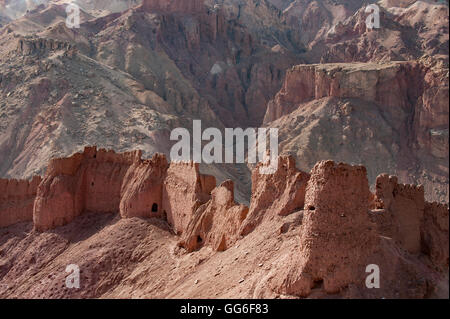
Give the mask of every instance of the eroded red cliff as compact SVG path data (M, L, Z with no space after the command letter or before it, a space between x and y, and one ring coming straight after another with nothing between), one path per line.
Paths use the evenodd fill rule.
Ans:
M165 156L157 154L148 160L142 160L140 151L121 154L89 147L82 152L65 159L52 160L43 179L36 177L31 182L19 181L0 181L0 219L2 227L33 219L35 230L34 235L71 223L80 215L101 216L97 213L117 213L124 220L137 220L132 217L152 218L153 222L172 232L181 247L188 253L207 247L213 252L234 253L232 247L265 245L268 236L284 237L292 244L281 260L276 261L254 290L254 297L266 297L280 294L303 297L333 295L376 298L426 297L437 287L448 269L448 205L425 202L423 186L399 184L396 177L383 174L378 177L374 194L370 193L366 168L328 161L318 162L309 174L297 170L293 157L280 156L277 169L273 174L262 174L261 169L265 164L259 164L253 171L253 192L250 208L235 202L234 195L234 182L226 181L217 187L215 177L199 174L199 164L176 162L169 165ZM367 266L377 266L382 273L382 287L378 289L367 289Z
M287 73L282 89L269 104L264 122L269 123L297 109L302 103L327 97L344 98L355 98L376 103L385 108L387 112L395 113L397 109L412 109L423 90L421 82L423 71L417 62L393 62L384 64L368 63L356 63L352 64L346 63L307 65L299 65L292 68ZM398 94L391 94L393 90Z
M347 162L360 162L368 168L369 180L372 184L378 175L385 172L398 176L402 182L410 184L420 184L424 185L427 201L448 202L448 109L448 69L444 62L428 57L424 57L418 60L405 62L375 63L344 63L295 66L287 72L283 86L274 99L269 102L264 122L271 127L280 128L281 152L288 152L295 155L303 170L309 170L319 160L326 158ZM354 153L356 148L364 151Z
M426 228L418 215L424 210L423 188L396 184L395 179L388 177L383 185L390 183L393 189L386 190L383 186L384 194L394 194L394 198L384 195L386 199L390 198L389 207L395 208L391 225L396 231L388 234L379 229L377 221L372 223L369 212L370 200L374 198L369 189L366 170L363 166L352 166L344 164L337 164L331 161L322 161L313 168L306 192L304 209L301 224L298 229L299 237L295 254L286 257L282 264L274 268L259 292L260 296L270 296L269 290L284 295L295 295L300 297L334 295L338 294L351 298L360 297L379 298L422 298L430 292L429 288L438 284L434 272L426 269L419 257L422 253L441 266L441 270L446 269L445 263L447 256L441 247L448 247L448 234L445 230L448 225L448 207L431 205L428 209L429 218L441 221L427 222ZM374 268L382 273L382 284L376 289L369 289L368 275ZM437 244L434 249L421 249L421 230L427 234L424 242ZM380 187L377 187L377 196L381 196ZM432 235L432 230L436 230L437 235Z
M56 159L51 161L43 180L38 189L34 207L34 225L37 230L43 231L67 224L75 218L85 212L96 213L119 213L123 218L140 217L162 217L167 219L177 233L182 233L186 228L196 209L210 199L211 190L217 185L214 177L199 174L199 164L189 163L173 163L169 165L164 155L157 154L150 160L142 160L140 151L118 154L111 151L98 150L94 147L85 149L83 153L78 153L66 159Z

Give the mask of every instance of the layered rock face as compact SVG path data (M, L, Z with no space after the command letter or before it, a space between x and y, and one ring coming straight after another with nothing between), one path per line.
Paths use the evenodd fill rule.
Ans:
M303 103L328 97L343 98L356 98L376 103L391 113L400 112L396 110L412 111L418 98L422 96L423 90L421 82L423 75L420 65L412 62L404 63L370 64L330 64L302 65L296 66L289 70L286 76L283 87L274 100L270 101L264 122L269 123L295 110ZM445 83L441 83L442 87L445 87ZM396 94L391 94L394 89Z
M216 251L223 251L231 247L239 238L239 230L242 223L246 218L249 210L247 206L237 204L234 199L234 183L231 181L226 181L212 191L211 200L198 208L191 218L186 231L183 235L181 245L189 251L193 251L200 248L205 245L210 246Z
M18 223L33 220L33 206L38 187L42 179L41 177L36 176L30 181L16 180L0 179L0 227L6 227Z

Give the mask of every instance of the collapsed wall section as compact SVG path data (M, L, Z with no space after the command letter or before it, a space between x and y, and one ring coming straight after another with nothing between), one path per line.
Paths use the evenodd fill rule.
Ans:
M151 160L133 163L125 175L121 188L120 213L122 218L139 217L156 217L165 218L163 210L163 187L164 181L168 167L168 163L166 157L160 154L155 154Z
M216 251L224 251L234 244L239 238L239 230L248 213L248 207L236 203L234 199L234 183L230 180L223 183L212 191L212 198L208 202L197 209L186 230L183 234L182 240L180 244L190 252L205 246L211 246Z
M191 162L172 162L168 168L166 177L164 181L162 207L164 214L176 233L180 234L187 229L188 225L197 209L210 200L212 191L216 186L216 180L214 176L202 175L199 171L199 164Z
M310 175L297 169L295 163L295 159L291 156L280 156L278 160L278 166L275 174L262 174L260 168L268 164L261 163L252 171L252 194L249 214L242 227L241 234L246 235L253 231L262 221L264 218L268 218L276 215L285 216L298 210L302 210L304 205L305 196L307 183L310 177Z
M410 253L415 254L423 253L428 256L435 265L440 269L448 268L449 250L449 241L448 237L449 231L449 210L448 205L426 202L424 198L424 187L422 186L399 184L397 177L383 174L377 177L375 198L372 203L371 219L376 223L379 233L396 241L398 245Z
M383 229L379 231L384 235L396 240L401 247L411 253L421 253L421 227L423 219L425 204L424 190L423 186L399 184L397 177L383 174L377 177L376 184L376 189L374 205L379 211L371 214L374 221L382 221Z

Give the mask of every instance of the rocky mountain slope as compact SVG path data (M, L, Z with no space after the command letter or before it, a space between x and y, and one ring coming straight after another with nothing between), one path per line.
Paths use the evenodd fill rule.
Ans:
M403 182L425 183L429 200L448 201L448 173L446 141L448 137L448 104L445 100L448 85L448 5L420 2L412 4L381 2L383 29L369 31L365 25L366 14L360 2L297 1L283 2L223 0L219 1L196 1L196 6L183 8L183 1L167 7L156 1L146 1L142 6L136 1L116 1L105 5L99 2L80 1L82 25L80 29L68 29L64 23L66 15L64 1L45 1L1 29L0 100L0 148L3 154L0 169L1 176L27 178L42 172L46 162L55 156L66 156L90 143L122 151L141 148L146 156L159 152L167 154L170 148L169 133L175 127L191 128L191 119L202 119L205 125L216 127L257 127L270 122L274 96L282 87L286 71L294 65L315 62L381 62L380 68L386 68L391 60L414 60L422 66L414 77L417 82L425 82L428 88L421 97L423 108L407 94L397 100L402 105L409 105L403 112L403 129L397 134L406 152L415 159L405 167L395 159L399 142L387 145L387 152L374 162L349 156L330 158L365 164L375 172L369 174L371 180L385 170L400 176ZM201 169L216 175L222 181L230 177L237 180L239 201L247 202L250 188L250 171L244 166L239 168L210 166ZM328 150L315 149L295 138L285 137L293 141L289 150L298 155L304 147L314 154L311 160L300 165L309 170L315 162L335 155ZM391 121L386 131L397 131L396 124ZM319 134L326 140L331 138L323 129ZM438 159L439 165L430 169L428 164ZM279 120L277 127L288 129L283 120ZM370 97L363 97L369 103L380 103ZM23 6L15 3L14 8L23 13ZM377 130L370 120L366 119L372 130ZM10 4L4 0L3 9Z
M449 168L448 127L449 102L448 1L384 0L380 1L278 0L125 0L106 1L76 0L81 9L81 27L72 29L65 26L67 0L16 1L0 0L0 179L0 297L365 297L369 298L432 297L448 295L448 237ZM260 176L254 166L244 164L178 165L167 160L172 144L169 133L180 126L191 131L194 119L202 120L202 128L270 127L279 129L281 164L275 176ZM389 285L376 292L363 288L366 262L388 268L386 260L394 261L387 274ZM70 291L62 287L65 266L72 262L81 264L86 285L82 291ZM366 5L376 3L380 9L380 29L368 29ZM85 147L91 145L111 150L107 152ZM363 241L364 251L352 244ZM337 228L330 228L326 221L331 219ZM350 262L350 253L360 256Z

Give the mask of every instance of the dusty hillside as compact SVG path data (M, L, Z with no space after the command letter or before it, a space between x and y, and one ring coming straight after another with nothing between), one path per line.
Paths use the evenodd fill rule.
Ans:
M177 298L245 297L288 298L413 298L448 297L449 105L449 9L447 1L384 0L380 1L281 0L125 0L106 1L76 0L81 9L81 28L70 29L65 25L67 0L12 1L0 0L0 297ZM192 122L200 118L203 128L278 127L281 162L275 175L262 176L252 164L170 164L171 130L181 127L192 131ZM366 265L376 263L386 272L386 286L379 290L367 290L364 284ZM81 266L83 290L65 289L65 267L72 262ZM380 29L368 29L366 7L371 2L380 7ZM86 148L92 144L110 151Z

